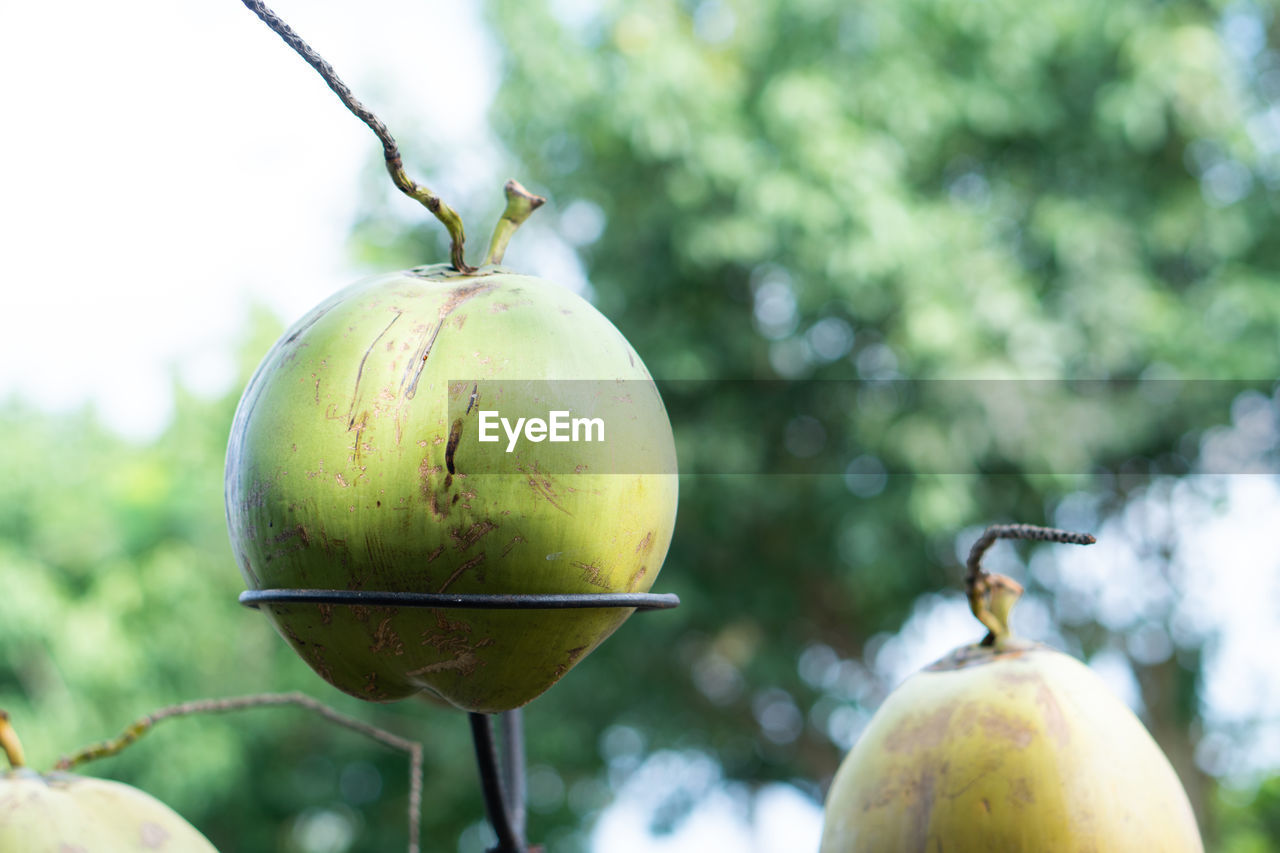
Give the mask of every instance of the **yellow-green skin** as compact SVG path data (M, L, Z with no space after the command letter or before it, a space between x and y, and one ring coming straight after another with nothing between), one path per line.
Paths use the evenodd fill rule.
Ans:
M1189 802L1170 764L1137 718L1089 669L1071 657L1043 647L1011 641L1000 651L976 646L963 649L914 676L890 694L839 769L828 794L821 853L1199 853L1203 847Z
M185 853L217 853L214 847L196 830L169 807L136 788L116 782L61 773L42 776L25 768L0 774L0 853Z
M286 333L265 358L239 404L227 452L226 497L229 532L242 573L249 587L485 594L647 592L671 543L677 499L674 446L666 412L644 364L620 333L594 307L561 286L494 267L466 277L439 266L383 275L357 283L317 307ZM467 711L494 712L521 706L544 692L623 622L631 609L514 611L300 604L263 606L276 627L312 668L335 687L363 699L387 702L425 691ZM617 386L627 415L644 426L627 449L628 465L612 474L609 456L584 443L523 443L516 455L505 454L506 440L482 446L455 438L473 436L492 380L514 396L511 380L608 380L581 384L584 394ZM508 410L546 401L498 400ZM479 388L480 403L467 411L469 399Z

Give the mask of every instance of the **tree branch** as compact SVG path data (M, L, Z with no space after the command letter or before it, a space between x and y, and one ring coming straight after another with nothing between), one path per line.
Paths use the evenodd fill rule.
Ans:
M448 230L451 240L451 261L454 268L463 273L475 272L475 268L466 264L464 257L465 238L463 224L458 214L431 190L412 181L405 172L397 144L385 125L373 112L357 99L328 63L286 23L260 0L242 0L243 4L252 11L310 65L316 70L349 111L366 124L382 143L387 170L397 188L426 207Z

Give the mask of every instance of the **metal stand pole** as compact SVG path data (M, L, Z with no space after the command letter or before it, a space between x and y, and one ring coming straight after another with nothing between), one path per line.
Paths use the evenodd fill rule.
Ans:
M305 603L349 605L494 610L558 610L620 607L641 611L669 609L679 605L679 597L673 594L636 593L560 594L456 594L377 591L287 588L243 591L239 597L240 604L250 608ZM498 839L498 846L488 853L542 853L542 847L529 847L525 839L527 824L525 762L521 711L517 709L501 714L504 748L500 761L495 747L492 720L488 714L468 713L487 813Z
M483 793L490 822L497 836L498 845L488 853L528 853L522 826L518 829L504 791L503 776L510 777L514 763L511 759L512 750L508 748L508 759L500 765L494 743L492 720L488 714L468 713ZM521 801L519 810L523 824L524 805Z
M509 798L509 810L514 832L518 838L525 839L527 824L527 806L526 771L523 731L522 710L518 708L500 714L503 737L502 765L505 788Z

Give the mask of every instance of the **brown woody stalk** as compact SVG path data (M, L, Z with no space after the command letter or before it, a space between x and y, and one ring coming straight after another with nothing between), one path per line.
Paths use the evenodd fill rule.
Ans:
M999 539L1017 539L1088 545L1096 542L1095 537L1089 534L1025 524L990 525L972 547L967 561L966 590L972 613L990 631L982 643L990 646L1009 634L1009 613L1024 589L1017 582L1003 575L987 573L981 566L982 556Z
M463 224L458 214L437 195L429 189L412 181L405 172L397 144L385 125L374 113L354 96L350 89L338 76L330 64L325 60L286 23L260 0L242 0L243 4L252 11L287 44L315 69L348 110L367 125L382 143L386 167L396 187L426 207L447 229L451 239L451 263L458 272L471 273L476 269L466 263L464 257L465 238Z
M410 757L409 826L409 853L419 853L423 764L423 754L421 745L336 711L305 694L294 692L278 694L258 694L220 699L198 700L164 707L133 722L118 737L92 745L59 760L55 769L69 770L85 763L118 754L164 720L186 716L232 712L251 708L289 705L301 707L317 714L326 720L361 734L385 746L407 753Z

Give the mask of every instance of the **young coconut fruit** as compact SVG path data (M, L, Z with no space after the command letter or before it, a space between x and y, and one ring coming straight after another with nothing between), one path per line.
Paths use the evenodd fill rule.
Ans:
M267 354L240 401L229 440L225 488L228 528L241 573L252 588L406 593L518 595L647 592L665 557L674 524L677 491L673 439L663 404L643 363L622 335L592 306L565 288L499 266L511 234L544 201L509 181L506 208L480 269L465 263L463 222L437 195L407 178L394 138L313 49L259 0L242 1L318 71L345 105L378 135L393 183L437 216L451 234L451 264L376 276L339 292L294 325ZM274 626L314 670L336 687L360 698L387 702L425 691L470 712L498 712L521 706L541 694L619 626L631 609L491 610L274 603L263 606Z
M337 293L293 326L268 353L242 396L231 431L226 468L226 510L231 539L243 576L252 589L296 588L403 592L521 594L646 592L659 572L672 536L677 496L673 437L664 406L648 372L625 338L590 304L564 287L490 264L466 275L443 264L373 277ZM620 625L631 609L603 608L550 611L454 610L274 603L262 606L277 629L324 680L357 697L383 702L426 690L467 711L495 712L523 705L547 689ZM600 442L544 441L526 431L514 443L487 411L509 419L555 412L603 412ZM513 205L529 202L518 186L508 185Z
M59 772L40 774L26 767L21 746L4 712L0 710L0 744L12 768L0 775L0 853L201 853L217 853L207 839L169 807L140 790L117 782Z
M950 853L1078 852L1115 853L1201 853L1203 846L1188 799L1172 767L1138 719L1087 667L1067 655L1009 634L1009 612L1023 590L1014 580L980 570L980 555L998 538L1029 538L1088 544L1094 537L1023 525L989 527L968 558L970 607L990 632L982 642L958 649L909 679L889 695L838 770L827 798L821 853L915 853L944 849Z

